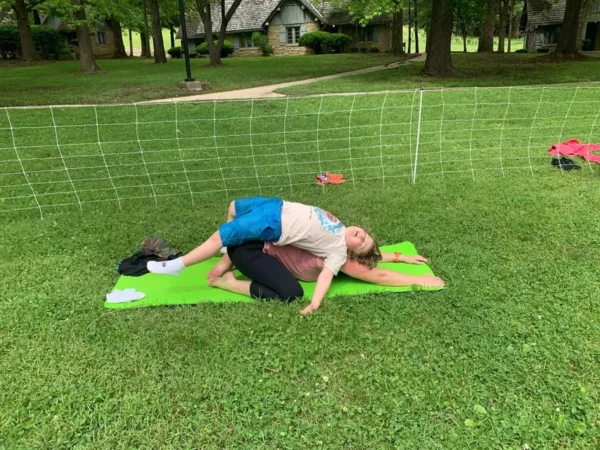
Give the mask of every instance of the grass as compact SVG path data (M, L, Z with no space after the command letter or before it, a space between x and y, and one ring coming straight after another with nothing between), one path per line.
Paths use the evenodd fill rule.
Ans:
M451 78L424 77L422 73L424 62L413 63L393 69L370 74L361 75L280 89L276 92L292 95L319 94L324 93L380 91L426 87L503 86L538 85L596 82L600 81L600 58L582 62L549 63L544 61L536 54L470 54L458 53L452 55L453 64L463 76ZM595 58L599 53L587 53Z
M185 78L184 60L169 60L168 64L160 66L153 64L152 60L135 59L128 60L101 60L97 62L105 73L92 76L75 75L79 67L79 62L66 61L29 66L6 64L2 68L2 82L0 86L0 106L120 103L191 95L188 91L177 88L176 84ZM334 74L384 64L398 59L382 55L364 55L342 54L340 55L308 56L277 58L233 58L224 60L226 67L210 68L207 59L195 59L191 60L193 77L197 80L210 82L212 92L253 87Z
M410 182L414 160L418 98L413 93L185 105L156 105L133 106L66 109L9 110L12 133L0 114L2 245L8 262L0 267L0 448L168 449L195 448L409 448L446 449L597 448L600 444L599 302L597 168L586 164L581 171L562 174L549 166L548 145L569 136L599 142L598 89L550 89L478 90L424 93L417 183ZM190 249L217 227L232 196L270 193L328 208L344 222L366 225L383 245L410 239L449 286L442 292L331 298L315 315L302 320L298 313L304 304L225 304L106 312L101 303L116 281L115 264L136 250L146 236L158 233L182 249ZM341 171L350 182L322 190L312 183L319 170ZM41 221L30 189L44 206ZM28 176L21 175L17 152Z
M162 28L162 34L164 46L166 51L171 47L171 43L170 32L168 28ZM141 37L139 33L134 31L132 34L132 42L134 50L141 50ZM122 33L123 42L124 42L126 50L129 54L130 47L129 46L129 30L124 29ZM176 46L181 45L180 40L176 39L175 44ZM152 50L152 39L150 43Z

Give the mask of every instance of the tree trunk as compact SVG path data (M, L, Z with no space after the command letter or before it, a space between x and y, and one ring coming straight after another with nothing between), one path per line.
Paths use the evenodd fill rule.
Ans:
M133 30L129 29L129 38L130 56L133 57L134 57L133 42L132 31Z
M419 45L418 26L418 17L417 4L417 0L414 0L414 24L415 44L415 53L419 53Z
M149 46L148 41L146 35L143 31L140 32L141 50L141 57L145 58L149 57Z
M505 52L506 24L507 10L508 10L507 5L507 0L500 0L499 11L500 20L499 29L499 40L497 52L501 54Z
M120 22L115 18L111 16L110 23L114 38L114 47L113 58L127 58L127 54L125 48L122 33L122 28Z
M147 0L142 0L143 25L143 34L141 34L142 42L142 56L147 58L151 58L150 43L150 32L148 23Z
M154 51L154 60L155 64L163 64L167 63L167 60L164 47L164 43L162 35L162 30L160 18L160 12L158 2L158 0L149 0L152 20L153 41Z
M588 0L583 0L582 8L581 10L579 24L579 37L580 45L579 49L582 50L583 41L585 37L587 29L587 16L589 12L592 3Z
M173 24L171 24L170 27L170 34L171 48L175 47L175 30Z
M514 0L510 0L509 8L508 13L508 42L507 53L511 53L512 42L513 24L513 16Z
M220 57L220 48L218 53L214 41L214 37L212 29L212 16L211 5L208 0L196 0L198 11L204 27L206 39L209 51L210 66L219 66L223 64Z
M37 9L34 9L32 12L34 20L34 25L41 25L41 18Z
M76 32L80 56L80 74L92 74L99 73L101 70L97 65L93 54L89 29L87 24L87 20L85 10L82 4L82 0L72 0L72 4L75 6L74 17L77 24L76 27Z
M25 0L16 0L12 6L16 17L20 40L21 48L21 59L23 62L30 63L40 58L35 49L35 46L31 29L29 22L29 18L28 9Z
M403 11L401 7L398 7L398 10L394 13L392 21L392 46L391 53L397 55L405 55L404 47L403 42Z
M496 3L497 0L488 0L488 11L482 26L478 46L477 52L493 52L493 44L495 28L496 18L496 10L497 12Z
M408 0L408 54L410 54L412 49L412 17L411 0Z
M234 0L226 12L226 7L225 0L220 0L221 24L219 31L219 36L217 44L214 43L214 36L212 30L212 18L210 4L210 0L196 0L197 8L200 16L203 23L209 51L210 63L211 66L219 66L223 65L221 58L221 52L228 23L240 4L242 0Z
M425 74L435 76L451 76L457 74L452 65L451 54L451 43L453 27L453 11L451 7L452 0L432 0L432 13L428 36L426 43L426 58L424 72Z
M464 28L462 33L463 41L463 52L466 53L467 53L467 33L465 29Z
M567 55L578 55L580 46L579 21L584 0L567 0L566 3L565 12L558 43L554 52L554 55L558 56Z

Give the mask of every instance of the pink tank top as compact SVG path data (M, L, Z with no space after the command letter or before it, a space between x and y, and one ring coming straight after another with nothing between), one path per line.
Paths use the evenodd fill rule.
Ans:
M271 255L281 262L296 278L303 281L316 281L323 267L323 258L318 257L305 250L290 245L284 246L277 246L269 242L266 242L263 249L264 253Z

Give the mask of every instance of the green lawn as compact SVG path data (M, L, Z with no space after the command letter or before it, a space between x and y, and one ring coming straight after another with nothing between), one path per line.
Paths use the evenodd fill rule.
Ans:
M547 146L570 137L600 142L600 90L568 87L557 89L490 89L424 92L419 121L420 91L396 94L321 97L247 102L8 110L0 119L0 218L6 262L0 268L0 448L96 449L269 448L587 449L600 447L600 329L598 229L600 202L597 192L599 171L592 164L566 174L550 167ZM328 208L344 222L365 225L383 245L410 239L448 285L445 291L332 298L314 315L303 320L298 313L306 302L290 305L273 303L205 305L107 312L101 304L117 279L114 267L149 235L159 234L186 251L214 232L234 195L272 194ZM314 175L321 170L341 171L349 182L324 189L314 186ZM411 182L416 156L417 123L421 122L416 184Z
M594 52L587 55L597 58L584 62L549 63L539 59L539 54L497 54L457 53L452 55L454 66L461 72L461 77L445 78L424 77L421 73L425 62L413 63L391 70L310 84L281 89L277 92L293 95L316 94L326 93L380 91L426 87L497 86L509 86L596 82L600 81L600 53Z
M27 67L11 64L0 65L3 80L0 84L0 106L67 104L119 103L190 95L188 91L177 89L176 84L185 78L184 60L169 60L168 64L161 66L153 64L152 60L144 60L137 58L132 60L99 60L98 64L106 73L90 76L81 76L76 74L80 63L72 61L49 63ZM397 59L390 56L344 54L340 55L307 56L278 58L233 58L224 60L226 67L210 68L207 59L192 59L192 75L197 80L210 82L212 91L221 91L245 88L322 76L388 63Z

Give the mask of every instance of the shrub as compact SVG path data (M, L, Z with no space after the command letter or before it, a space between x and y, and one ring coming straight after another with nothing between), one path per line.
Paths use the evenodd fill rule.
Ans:
M517 50L513 53L527 53L529 52L525 49L520 49L518 50Z
M299 46L301 46L312 49L315 54L319 54L323 53L323 49L329 43L330 39L330 33L322 31L315 31L303 34L298 41Z
M549 53L550 49L548 48L539 48L535 51L537 51L537 53Z
M298 42L299 45L313 50L317 55L328 51L341 52L345 46L352 42L352 38L347 35L339 33L330 33L322 31L316 31L303 34L300 38Z
M361 49L360 47L360 52L363 53L367 53L368 49L366 47L362 47Z
M16 25L12 24L8 24L6 25L0 25L0 53L2 57L7 59L12 58L16 58L17 54L20 49L20 40L18 30Z
M220 56L223 58L231 55L234 51L234 47L232 43L226 40L225 40L222 47ZM204 42L196 47L197 53L201 55L209 55L208 43ZM214 41L214 44L217 45L219 41Z
M343 52L346 46L352 43L352 38L346 34L338 33L331 33L329 39L329 45L332 51L339 52Z
M371 47L369 50L370 53L379 53L380 51L381 50L377 47Z
M198 53L194 52L190 52L189 55L190 58L196 58L198 55Z
M349 50L353 53L357 53L359 51L358 47L353 47Z
M59 59L65 47L64 41L58 30L45 26L34 25L31 28L35 46L38 51L46 58L50 55L54 55L55 59Z
M593 45L591 40L589 39L583 39L582 42L582 50L585 51L592 51L593 49Z
M251 39L254 45L258 47L261 51L263 56L269 56L273 54L274 50L272 45L268 41L268 36L265 35L259 32L252 33Z
M182 54L182 51L180 46L176 46L171 48L166 52L173 58L181 58Z
M65 47L61 34L55 29L45 26L34 25L31 28L33 40L36 49L44 58L53 55L57 60L63 54ZM21 48L20 38L17 25L12 24L0 25L0 54L6 58L16 58Z

